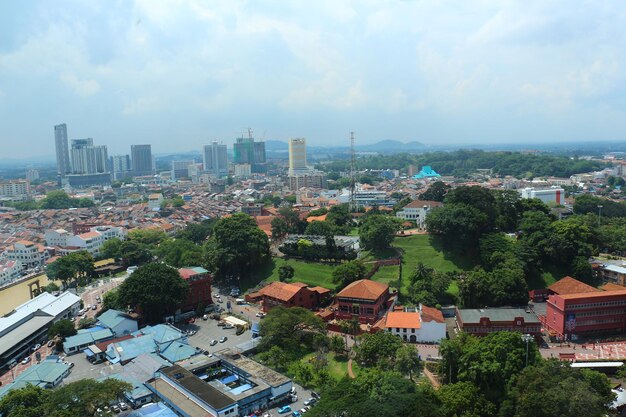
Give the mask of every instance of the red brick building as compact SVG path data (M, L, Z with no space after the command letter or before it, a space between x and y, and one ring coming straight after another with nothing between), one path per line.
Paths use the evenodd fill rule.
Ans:
M338 320L346 320L357 319L362 324L373 324L382 318L395 301L395 294L389 294L389 285L365 279L356 281L348 285L335 296L335 312L334 317Z
M595 291L582 293L556 294L550 296L547 302L545 324L556 337L567 340L576 335L584 335L622 333L626 331L626 290L600 291L594 289Z
M509 331L530 334L534 336L539 337L541 333L541 321L531 310L527 309L506 307L500 308L470 309L457 309L456 314L456 323L459 329L467 333L479 336L483 336L493 332L502 331Z
M293 307L300 307L312 310L316 310L330 295L330 290L318 286L314 287L310 287L303 283L298 282L292 283L286 283L276 281L266 286L256 293L248 295L247 299L251 301L260 301L262 305L262 311L267 312L276 306Z
M189 294L186 301L180 306L182 312L194 310L200 305L206 307L212 304L211 290L212 276L206 269L199 267L191 267L189 268L182 268L178 270L180 275L190 286Z

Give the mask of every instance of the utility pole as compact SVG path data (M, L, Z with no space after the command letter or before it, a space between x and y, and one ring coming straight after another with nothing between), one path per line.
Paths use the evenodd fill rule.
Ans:
M598 208L598 226L601 226L601 211L603 207L603 205L599 205L597 206Z
M525 365L527 368L528 364L529 346L529 342L534 338L529 334L526 334L522 335L522 340L526 342L526 358Z

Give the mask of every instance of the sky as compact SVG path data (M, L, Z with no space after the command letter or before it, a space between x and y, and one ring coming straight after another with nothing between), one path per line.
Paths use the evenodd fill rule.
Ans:
M421 142L425 144L514 143L626 140L626 5L620 1L541 1L346 0L248 1L226 0L54 0L0 0L0 159L54 155L54 124L67 123L70 138L94 137L94 143L108 145L110 155L130 152L130 144L151 143L155 153L195 150L215 139L230 145L250 126L256 139L285 141L290 137L305 137L311 146L348 144L350 130L355 132L357 143L371 143L384 139Z

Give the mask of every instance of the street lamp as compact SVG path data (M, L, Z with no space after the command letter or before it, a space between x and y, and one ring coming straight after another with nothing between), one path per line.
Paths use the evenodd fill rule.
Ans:
M526 368L528 365L529 345L529 342L534 339L533 338L530 334L525 334L521 336L523 341L527 342L526 343Z
M601 224L601 211L603 207L603 205L599 205L597 206L598 210L598 226L602 225Z

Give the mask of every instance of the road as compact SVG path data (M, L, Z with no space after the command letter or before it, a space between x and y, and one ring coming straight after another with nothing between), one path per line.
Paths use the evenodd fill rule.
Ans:
M94 318L102 305L96 301L98 296L102 298L106 292L116 288L128 277L128 273L118 277L99 280L95 282L84 291L81 295L82 301L83 299L84 308L95 305L97 306L96 310L90 309L84 313L87 318Z

